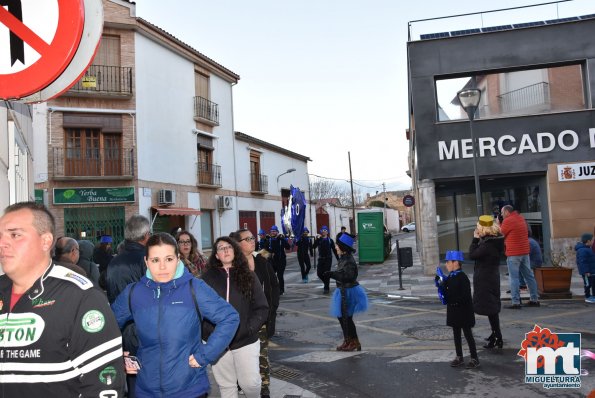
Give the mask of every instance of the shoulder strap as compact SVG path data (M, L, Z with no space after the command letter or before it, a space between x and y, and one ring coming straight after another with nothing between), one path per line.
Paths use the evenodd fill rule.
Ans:
M201 323L202 325L203 319L201 313L199 309L195 292L193 288L193 281L194 280L190 279L189 284L193 300L196 312L198 316L200 324Z
M128 301L129 310L132 315L132 310L131 301L132 293L137 283L138 282L134 282L131 287L129 292Z

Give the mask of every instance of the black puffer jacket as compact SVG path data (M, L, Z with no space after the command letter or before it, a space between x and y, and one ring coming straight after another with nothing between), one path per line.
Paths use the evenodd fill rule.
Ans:
M501 308L500 293L500 275L499 271L500 259L504 249L504 237L500 235L498 236L487 236L480 239L474 238L469 249L469 258L475 261L473 279L474 291L473 295L474 311L480 315L490 315L499 313Z
M280 295L279 284L276 273L268 260L260 254L254 255L255 269L254 271L259 279L269 306L269 310L267 324L267 334L269 338L273 336L275 332L276 318L276 312L279 305L279 299Z
M354 258L352 254L346 253L341 256L338 263L337 268L335 271L330 272L330 278L335 279L338 288L344 287L345 288L350 288L359 285L357 281L358 273L357 265Z
M146 266L144 258L146 254L146 250L145 246L137 242L125 241L124 249L122 253L113 258L109 264L107 269L106 280L107 294L110 304L114 302L117 297L125 288L128 284L139 281L146 274Z
M223 298L227 298L228 277L229 279L229 303L233 306L240 316L240 323L235 335L229 347L231 349L238 349L258 341L258 332L263 324L267 321L269 309L266 298L261 285L258 281L256 274L252 272L254 279L252 286L252 300L250 301L243 295L230 277L236 270L232 267L228 273L223 267L211 268L210 268L200 277ZM209 321L205 320L202 326L202 339L206 341L214 329L214 327Z

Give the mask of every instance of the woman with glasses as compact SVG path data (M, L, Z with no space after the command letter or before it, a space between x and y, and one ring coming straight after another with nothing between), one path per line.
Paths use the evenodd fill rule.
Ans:
M250 270L255 272L263 288L269 307L268 319L266 324L262 326L259 331L260 349L260 354L259 358L262 382L261 393L261 398L268 398L270 395L270 367L268 355L268 351L269 339L274 335L275 331L276 311L279 304L279 286L277 277L270 263L262 254L255 252L256 240L251 231L247 229L240 229L229 236L239 243L240 248L248 263Z
M259 363L260 342L258 336L259 330L267 320L269 309L263 289L255 273L250 270L247 260L236 241L228 237L218 237L213 245L207 269L201 278L223 298L233 306L240 315L240 324L236 333L226 352L212 367L214 377L219 387L222 398L238 397L238 384L247 398L255 398L260 396L261 382ZM209 336L212 328L209 322L203 322L203 336Z
M184 230L177 234L177 241L181 259L186 267L194 276L199 277L203 273L206 268L206 264L207 260L204 256L198 249L198 244L196 238L188 231Z

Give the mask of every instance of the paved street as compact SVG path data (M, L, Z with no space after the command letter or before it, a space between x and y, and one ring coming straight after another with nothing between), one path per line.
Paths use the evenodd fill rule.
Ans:
M290 255L286 275L286 294L282 296L277 323L277 334L272 341L270 354L273 374L272 397L435 397L455 396L466 397L501 397L514 395L518 397L580 397L595 389L595 362L586 358L582 364L583 369L594 375L582 376L582 389L544 389L540 384L524 384L524 360L516 355L524 336L535 324L562 333L582 332L582 349L595 350L595 306L584 304L580 279L575 275L572 289L576 299L566 300L542 301L542 307L517 310L502 309L501 320L505 346L501 352L491 352L482 348L483 338L491 333L487 317L477 316L477 324L473 331L478 345L481 368L474 370L450 367L447 363L455 357L451 329L445 326L445 308L437 299L432 277L422 276L418 255L414 249L414 267L406 270L403 276L403 290L399 290L396 256L394 251L384 264L360 265L360 282L368 290L371 303L370 311L355 318L363 350L359 352L345 353L335 351L335 346L343 340L338 320L328 314L329 297L322 294L322 287L312 270L309 284L302 284L295 255ZM413 234L399 234L400 246L414 246L415 242ZM507 298L507 278L503 275L502 281L503 298ZM464 353L468 354L467 345L463 343ZM218 396L215 387L212 396Z

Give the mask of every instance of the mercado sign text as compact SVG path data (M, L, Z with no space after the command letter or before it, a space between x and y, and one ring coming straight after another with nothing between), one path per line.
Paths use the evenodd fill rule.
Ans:
M572 130L565 130L556 135L548 132L538 133L534 135L528 134L523 134L519 140L511 135L503 135L497 138L491 137L483 137L477 138L477 148L479 157L484 157L489 156L494 157L500 155L507 156L526 153L543 153L550 152L557 147L565 151L571 151L577 148L579 144L579 134ZM473 147L471 139L460 139L462 140L438 141L439 160L443 160L473 158ZM595 148L595 128L588 128L589 140L590 148Z

